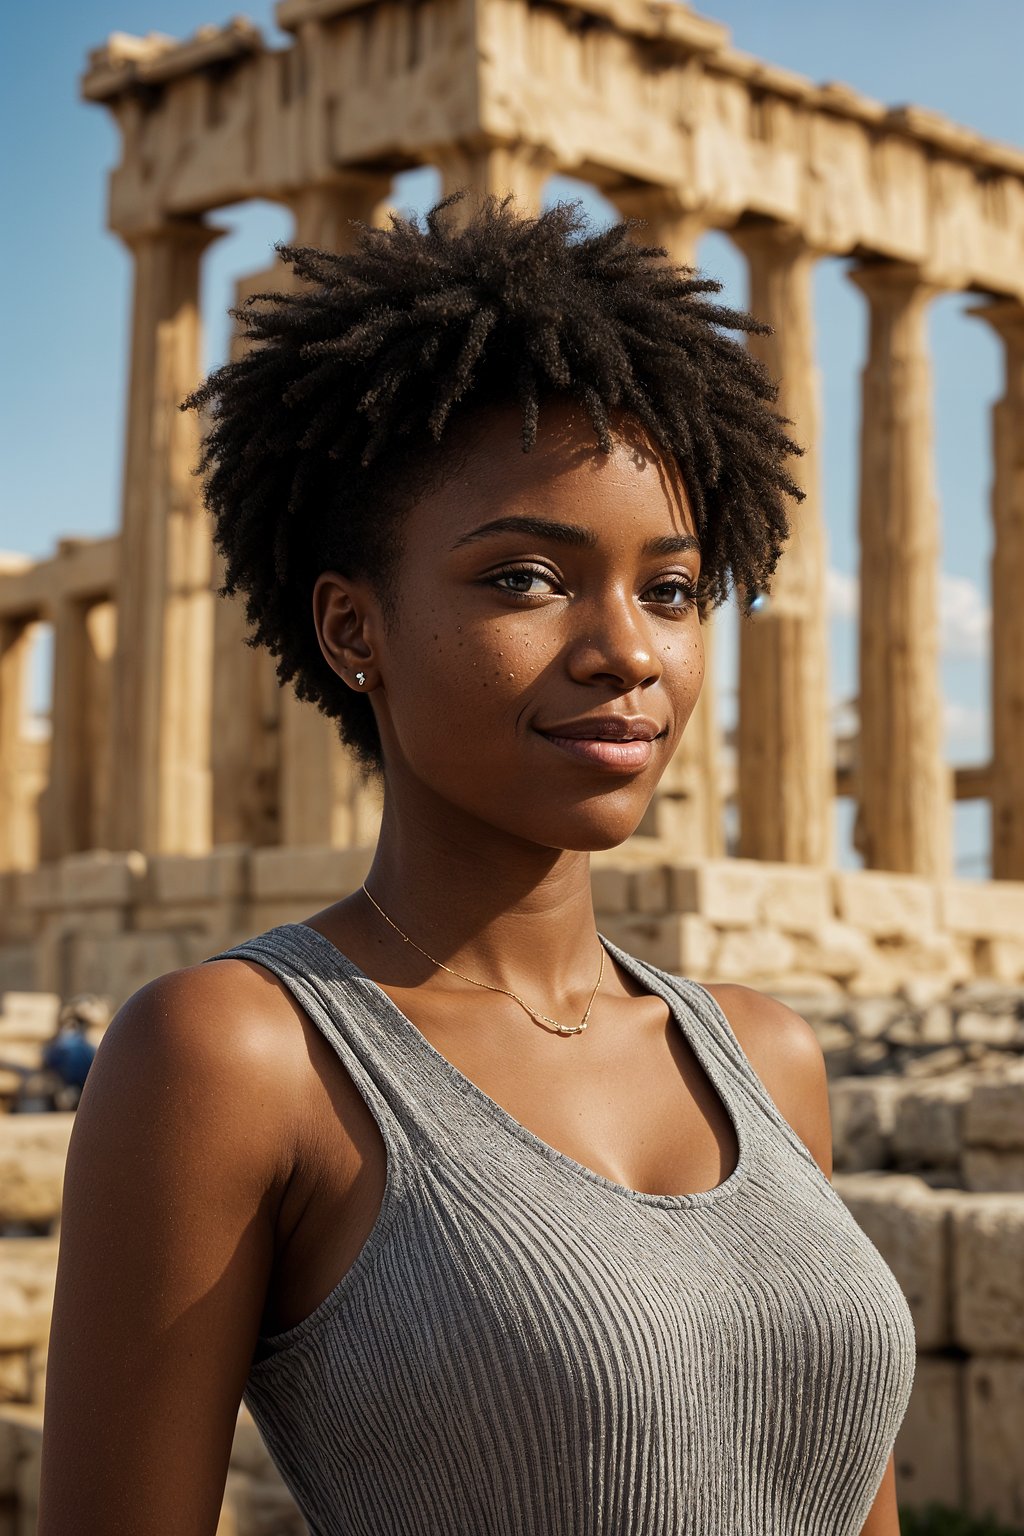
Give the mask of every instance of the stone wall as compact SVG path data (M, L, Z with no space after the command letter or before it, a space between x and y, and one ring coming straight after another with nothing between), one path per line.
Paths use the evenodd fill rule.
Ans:
M694 979L740 982L776 995L840 1000L895 997L919 1004L969 982L1024 983L1024 881L972 882L731 858L694 860L661 839L638 837L593 860L595 904L602 933L641 958ZM229 846L198 856L96 852L73 855L26 870L0 873L0 989L107 995L114 1007L155 975L202 960L219 949L280 922L301 920L357 888L370 865L371 848Z

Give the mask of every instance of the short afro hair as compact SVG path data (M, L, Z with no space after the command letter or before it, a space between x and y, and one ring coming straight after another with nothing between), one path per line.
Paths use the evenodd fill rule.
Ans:
M372 580L391 616L389 579L400 554L401 516L449 461L446 424L488 406L520 406L524 452L535 443L540 407L553 393L574 397L585 407L601 450L612 451L609 411L627 412L677 466L687 491L703 555L696 603L701 620L728 597L730 576L750 600L767 588L790 530L784 500L804 495L786 471L786 458L802 451L784 431L791 424L772 408L778 389L758 360L724 331L771 333L747 313L707 301L723 285L631 238L637 219L590 234L580 203L560 203L536 217L524 217L506 198L488 198L465 222L447 216L460 192L441 201L420 222L393 214L386 229L357 223L353 248L344 254L279 244L277 252L303 282L288 291L254 294L234 314L249 345L241 356L215 370L181 407L207 411L207 431L198 469L226 571L220 595L244 594L249 646L263 646L277 659L277 678L338 723L340 736L368 772L384 767L370 700L348 688L322 657L312 616L312 586L326 569Z

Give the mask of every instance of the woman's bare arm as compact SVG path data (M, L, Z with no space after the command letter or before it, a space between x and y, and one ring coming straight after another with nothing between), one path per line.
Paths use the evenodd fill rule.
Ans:
M260 1006L248 967L225 960L170 973L141 989L121 1008L99 1047L77 1111L65 1176L56 1289L47 1367L38 1536L213 1536L217 1525L237 1411L262 1315L273 1258L276 1213L292 1171L296 1092L287 1049L296 1039Z

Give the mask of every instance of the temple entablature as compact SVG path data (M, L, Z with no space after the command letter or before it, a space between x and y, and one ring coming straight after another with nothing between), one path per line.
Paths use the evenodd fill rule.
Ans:
M303 188L352 170L386 173L442 161L445 154L514 156L544 150L556 171L589 179L610 195L673 192L711 228L762 217L794 226L822 253L893 259L915 265L938 287L1024 296L1024 154L916 106L886 107L839 83L818 84L732 49L726 29L682 7L643 0L598 0L541 6L518 0L425 0L420 4L348 4L341 0L284 0L277 19L293 36L285 48L268 48L258 29L241 18L183 41L115 35L91 57L82 92L109 107L122 127L122 158L111 177L110 224L125 235L254 197L289 201Z

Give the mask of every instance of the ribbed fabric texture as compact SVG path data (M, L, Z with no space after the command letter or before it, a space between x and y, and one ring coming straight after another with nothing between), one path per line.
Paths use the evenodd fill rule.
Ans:
M601 940L621 967L665 1001L728 1112L741 1149L737 1169L715 1190L668 1196L632 1191L575 1162L531 1134L439 1054L386 994L315 929L288 922L221 953L257 961L283 981L339 1056L380 1127L388 1158L387 1189L376 1225L354 1264L312 1314L288 1330L260 1338L243 1398L314 1536L818 1536L860 1536L908 1403L915 1369L915 1332L906 1300L892 1272L762 1086L718 1004L698 982L672 977Z

